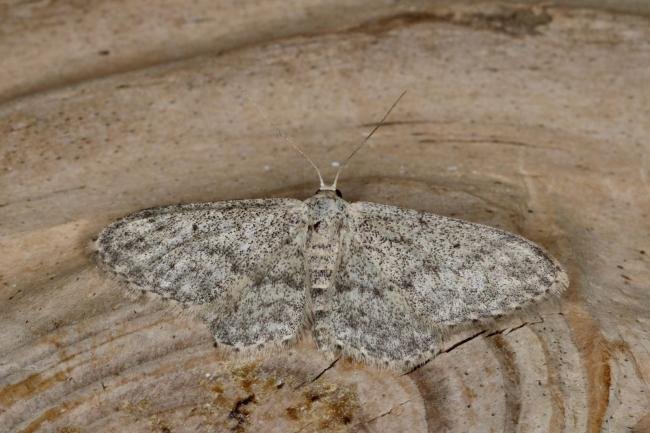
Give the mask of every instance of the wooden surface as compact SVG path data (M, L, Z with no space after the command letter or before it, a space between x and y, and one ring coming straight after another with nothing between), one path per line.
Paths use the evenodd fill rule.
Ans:
M531 3L355 2L197 2L124 0L117 2L13 2L0 4L0 235L0 432L375 432L649 432L650 428L650 192L648 181L650 122L650 22L639 2L601 3L607 8L562 8ZM443 354L406 376L322 356L308 337L293 349L240 360L215 348L205 324L152 297L126 295L123 286L98 270L88 245L101 228L115 218L139 209L173 203L276 196L308 197L318 186L311 168L273 131L276 126L292 137L332 175L330 163L346 155L403 89L409 91L392 118L346 170L339 185L347 199L372 201L426 210L508 229L542 244L568 268L572 286L560 301L493 325L449 337Z

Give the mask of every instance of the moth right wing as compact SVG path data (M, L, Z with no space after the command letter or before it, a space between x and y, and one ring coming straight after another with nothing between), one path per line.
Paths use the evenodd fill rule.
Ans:
M490 227L417 211L378 204L361 202L349 204L347 221L342 230L341 258L330 309L316 316L315 330L317 340L322 347L403 369L421 362L435 354L442 330L457 325L495 316L528 304L548 294L558 294L568 286L568 278L558 263L536 245L518 236Z
M265 199L182 205L150 209L132 214L110 225L101 232L97 242L99 256L106 266L118 275L142 288L186 304L207 306L208 316L214 337L218 342L233 346L261 346L269 342L281 342L295 337L304 321L306 277L304 251L308 222L308 209L302 201L290 199Z

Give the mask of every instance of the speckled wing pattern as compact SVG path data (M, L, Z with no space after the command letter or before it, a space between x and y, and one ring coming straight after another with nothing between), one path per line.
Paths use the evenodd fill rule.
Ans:
M236 347L262 346L268 343L279 343L293 339L303 325L306 294L304 247L307 230L308 209L302 201L290 199L263 199L171 206L140 211L115 222L102 231L97 242L98 252L102 260L111 270L137 286L183 303L193 305L209 305L211 329L217 342Z
M404 370L435 355L442 331L451 327L493 317L528 304L549 294L558 294L568 286L567 276L558 263L536 245L518 236L490 227L418 211L371 203L357 202L349 205L347 219L341 233L341 260L334 282L334 293L329 310L317 318L319 328L331 331L319 334L319 344L323 347L344 352L354 357Z

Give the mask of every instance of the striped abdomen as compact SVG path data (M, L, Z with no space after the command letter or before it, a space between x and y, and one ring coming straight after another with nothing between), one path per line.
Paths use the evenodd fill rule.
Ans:
M328 299L333 295L333 281L339 262L339 241L338 230L331 230L330 221L322 221L315 224L310 231L307 241L306 249L309 272L309 293L311 301L313 314L318 314L318 310L327 309Z

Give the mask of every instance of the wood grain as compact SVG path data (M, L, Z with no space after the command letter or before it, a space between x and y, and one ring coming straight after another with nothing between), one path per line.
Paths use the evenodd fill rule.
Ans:
M625 1L613 12L522 3L368 2L267 2L232 2L125 1L117 2L20 2L2 5L0 107L0 431L15 432L493 432L647 432L650 425L650 190L648 183L650 92L650 28L647 16L623 12ZM308 197L318 186L311 168L274 132L279 128L303 146L331 176L331 162L342 158L368 131L402 90L409 91L389 122L355 158L339 183L346 199L373 201L430 211L512 230L543 245L568 268L572 286L561 300L481 328L450 335L440 356L402 376L321 354L308 336L293 348L243 359L215 347L205 324L153 296L135 295L96 267L90 245L99 230L113 219L142 208L177 203L271 196Z

